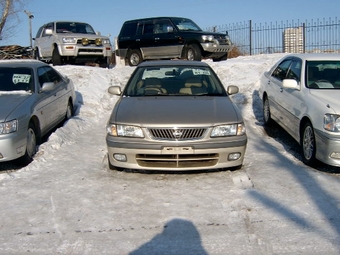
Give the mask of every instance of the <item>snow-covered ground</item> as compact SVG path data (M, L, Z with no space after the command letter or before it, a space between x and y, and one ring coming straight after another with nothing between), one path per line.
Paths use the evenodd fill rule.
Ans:
M109 85L125 84L134 68L126 66L117 66L110 69L82 66L59 66L58 70L72 79L76 87L78 106L76 115L50 136L47 142L41 145L33 162L24 168L13 171L9 165L2 164L0 174L0 203L1 207L0 230L0 254L177 254L340 254L340 176L336 173L340 168L322 166L317 170L302 164L296 142L278 127L265 130L262 122L261 103L257 93L259 76L283 55L273 54L237 58L218 63L207 61L217 73L226 86L237 85L241 92L232 98L241 109L247 126L248 144L244 165L242 170L178 174L154 173L150 174L123 172L108 170L105 139L106 122L117 98L107 93Z

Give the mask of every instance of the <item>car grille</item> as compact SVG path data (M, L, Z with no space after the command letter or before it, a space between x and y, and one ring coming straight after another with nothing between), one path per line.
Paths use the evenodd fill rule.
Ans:
M207 129L205 128L149 128L148 130L151 138L153 139L160 140L181 141L186 140L190 140L199 139L203 138Z
M219 154L172 154L164 155L142 154L136 154L136 160L139 165L143 167L154 168L166 168L170 169L183 168L193 168L206 167L213 166L217 164L219 158Z
M218 40L219 44L222 45L226 45L227 44L228 46L229 42L226 38L225 36L215 36L215 39Z

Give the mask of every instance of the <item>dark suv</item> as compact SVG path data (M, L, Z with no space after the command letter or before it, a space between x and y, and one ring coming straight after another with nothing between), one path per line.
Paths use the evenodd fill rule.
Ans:
M233 47L228 34L202 31L202 29L190 19L177 17L158 17L156 18L149 18L126 21L123 25L118 38L118 48L116 51L116 55L127 60L130 66L135 66L145 60L158 59L169 59L176 58L200 61L204 58L211 58L215 61L227 60L228 51Z

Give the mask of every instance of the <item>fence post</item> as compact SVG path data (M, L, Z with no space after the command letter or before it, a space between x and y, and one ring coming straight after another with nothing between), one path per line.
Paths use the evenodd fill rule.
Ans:
M304 22L303 25L303 53L305 53L305 52L306 48L305 50L306 44L306 27Z
M251 56L252 54L252 22L253 21L249 20L249 39L250 37L249 46L249 52Z

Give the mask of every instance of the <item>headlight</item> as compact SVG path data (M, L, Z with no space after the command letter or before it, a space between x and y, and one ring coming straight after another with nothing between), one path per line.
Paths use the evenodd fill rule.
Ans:
M144 138L144 136L141 128L140 127L124 125L120 125L108 124L107 129L107 133L110 135L114 136L131 137Z
M324 129L330 131L336 132L340 132L340 117L339 115L329 114L325 114L324 119Z
M103 44L110 44L110 40L108 39L104 39L102 40Z
M202 37L203 41L207 41L211 42L214 41L214 36L212 35L202 35Z
M238 124L222 125L214 127L211 134L211 137L219 137L240 135L244 135L246 131L243 123Z
M17 120L11 120L13 121L3 122L5 123L0 123L0 134L5 134L12 133L17 131L18 124Z
M63 43L75 44L77 41L77 39L72 37L63 37L62 39Z

